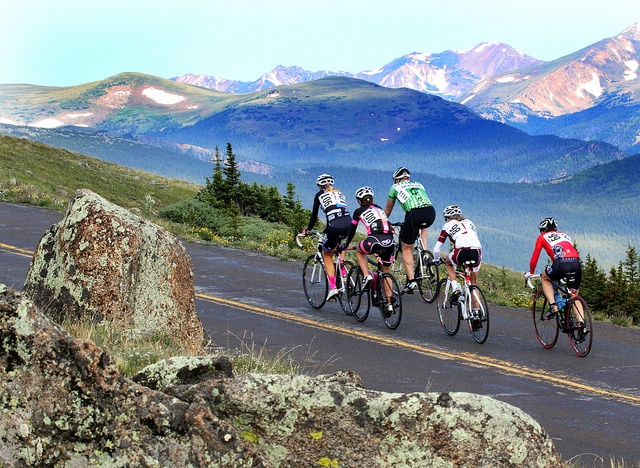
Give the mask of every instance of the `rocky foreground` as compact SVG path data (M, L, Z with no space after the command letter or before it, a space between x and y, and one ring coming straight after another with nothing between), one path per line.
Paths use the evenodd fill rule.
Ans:
M133 258L136 265L151 265L149 259L136 257L137 251L156 252L158 248L139 244L129 255L111 251L119 245L129 249L126 239L158 239L166 234L139 236L130 221L118 242L109 241L107 232L87 222L86 215L80 215L78 205L87 213L98 213L103 227L123 226L119 211L95 195L83 190L59 226L65 226L65 235L52 231L43 237L29 275L30 292L18 293L0 284L0 466L286 467L399 467L518 466L555 467L561 464L553 442L536 421L517 408L488 397L465 393L389 393L366 390L358 376L350 372L314 377L299 375L235 375L229 359L223 356L177 357L150 366L130 379L121 376L108 352L91 342L74 338L52 320L64 311L50 307L51 303L99 318L114 309L105 298L71 283L79 278L87 284L99 284L78 270L85 264L104 266L102 261L76 260L81 245L84 252L108 252L120 261ZM75 307L70 294L56 303L55 291L82 291L78 299L98 298L104 313L89 302ZM183 329L199 338L188 298ZM135 269L139 284L153 284L154 278L144 276L152 267ZM38 291L45 291L49 307L38 306ZM130 327L149 326L148 322L132 320ZM154 323L160 321L160 312L153 311ZM92 240L88 243L81 233L91 233ZM111 242L109 250L95 243ZM62 282L66 270L74 276ZM159 275L163 281L171 281L171 275ZM140 312L132 309L129 317Z

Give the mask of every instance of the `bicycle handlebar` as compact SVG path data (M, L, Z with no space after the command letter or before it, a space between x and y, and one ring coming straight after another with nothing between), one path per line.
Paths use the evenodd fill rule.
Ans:
M542 276L540 274L536 274L529 276L526 280L526 284L529 288L534 289L535 289L535 287L531 281L532 278L539 278Z
M301 240L304 236L305 237L312 235L316 235L316 236L320 233L316 230L310 230L312 231L308 231L305 233L300 233L296 235L295 239L296 243L299 247L303 247Z

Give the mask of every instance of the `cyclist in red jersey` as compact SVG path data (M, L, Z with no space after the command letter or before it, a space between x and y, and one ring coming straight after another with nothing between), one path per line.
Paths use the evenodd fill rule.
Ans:
M553 286L550 280L559 281L570 273L575 273L571 282L567 281L568 287L578 290L581 282L582 269L578 251L574 247L572 240L566 233L557 230L557 224L553 217L547 217L542 220L539 225L540 234L537 239L530 263L530 270L524 274L526 280L533 275L542 250L544 250L552 260L551 264L547 265L541 275L543 292L550 306L550 312L558 312L558 307L555 301Z

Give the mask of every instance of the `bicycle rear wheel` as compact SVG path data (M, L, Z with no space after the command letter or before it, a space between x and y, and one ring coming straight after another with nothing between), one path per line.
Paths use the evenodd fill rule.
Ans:
M352 315L352 313L348 298L347 289L348 273L354 266L351 261L342 261L342 268L346 269L346 274L343 276L341 271L336 271L336 286L339 291L338 300L340 303L342 310L348 315Z
M569 311L569 321L570 327L568 331L568 335L573 349L576 354L581 357L585 357L590 351L592 343L592 318L586 301L581 296L576 296L569 301L566 306Z
M489 309L483 293L479 287L472 284L469 289L470 291L470 300L466 306L471 308L471 317L468 321L470 330L473 337L476 342L482 344L487 340L489 333L489 327L490 323L489 316ZM475 311L477 306L477 318L472 317Z
M304 264L302 276L303 282L303 286L306 298L309 303L313 308L318 309L322 307L326 301L328 290L328 280L322 262L318 259L316 255L311 255L306 260Z
M390 329L396 329L400 324L402 316L402 308L401 291L398 283L394 276L388 273L381 273L379 277L380 278L380 282L378 286L378 294L380 298L379 306L385 325ZM390 292L390 297L386 296L386 291ZM391 304L392 308L389 308L389 304Z
M394 249L394 261L391 266L390 273L395 277L398 284L401 289L402 290L406 284L406 274L404 270L404 265L402 257L402 251L400 242L399 240Z
M433 303L436 297L437 287L439 279L439 274L437 266L433 262L433 252L426 250L423 251L421 256L416 256L415 271L415 277L418 284L421 295L424 301L428 303Z
M447 287L447 278L443 278L438 284L436 299L436 303L441 326L448 335L453 336L458 332L460 326L461 314L458 305L451 305L448 298L446 289Z
M352 314L357 321L362 322L366 320L368 316L370 307L370 296L368 291L363 290L362 284L363 276L358 266L355 266L350 269L347 279L347 294L349 306Z
M542 346L547 349L553 348L557 341L559 330L558 318L555 316L547 317L548 313L548 303L541 289L535 294L532 305L532 316L537 339Z

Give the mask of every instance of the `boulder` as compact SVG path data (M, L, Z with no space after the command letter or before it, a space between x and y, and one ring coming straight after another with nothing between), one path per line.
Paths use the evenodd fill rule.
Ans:
M89 190L79 190L75 194L63 219L44 234L35 252L24 286L24 292L45 312L56 319L82 317L99 320L105 318L126 323L137 332L150 332L161 331L177 337L189 348L199 349L204 341L204 330L195 310L194 281L191 258L178 239L167 231L109 202Z
M466 393L389 393L365 390L358 375L348 371L326 376L248 374L234 377L229 360L224 357L177 357L151 365L134 378L159 390L144 386L120 376L108 353L89 341L75 339L39 311L30 301L0 284L0 453L0 466L30 466L291 467L324 466L336 467L513 466L558 467L561 461L551 440L536 421L519 409L488 397Z

